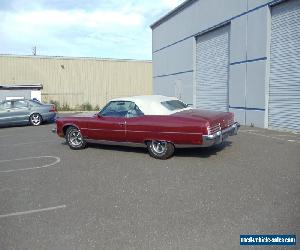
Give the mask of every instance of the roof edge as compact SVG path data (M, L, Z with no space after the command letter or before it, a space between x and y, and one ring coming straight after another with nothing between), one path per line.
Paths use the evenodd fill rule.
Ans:
M152 63L152 60L148 60L130 59L125 59L109 58L91 57L81 57L63 56L57 56L39 55L27 55L9 54L0 54L0 57L5 57L24 58L30 58L43 59L70 60L88 60L103 61L130 62L139 62Z
M23 84L25 85L21 84L1 84L0 86L0 90L4 90L17 89L43 89L43 85L41 84Z
M152 24L150 26L151 29L153 29L157 27L161 24L168 20L172 17L174 16L183 10L191 5L195 2L199 1L197 0L186 0L174 9L170 11L166 14L163 16L158 20Z

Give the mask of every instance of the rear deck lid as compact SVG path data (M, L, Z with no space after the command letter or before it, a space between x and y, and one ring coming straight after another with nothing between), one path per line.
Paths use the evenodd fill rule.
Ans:
M192 109L188 109L190 110L186 110L172 114L174 116L192 118L198 118L207 120L209 122L210 126L215 126L213 125L221 124L220 125L222 129L227 127L233 124L234 122L234 118L233 113L228 112L212 111L208 110Z

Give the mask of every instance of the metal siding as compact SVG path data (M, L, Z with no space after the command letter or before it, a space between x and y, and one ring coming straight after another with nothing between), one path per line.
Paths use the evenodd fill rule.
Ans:
M268 126L272 128L287 129L296 131L300 131L300 1L294 0L283 3L273 7L272 10L271 50L270 67L269 104Z
M178 41L187 37L192 36L197 33L205 31L207 29L219 24L224 21L230 19L235 16L247 11L247 1L243 0L228 0L224 1L216 0L199 0L181 11L174 16L153 29L153 51L155 51Z
M196 38L196 108L224 111L228 111L228 94L229 60L229 41L230 25L222 27Z
M66 103L72 107L78 106L86 102L90 103L94 108L96 105L103 106L109 99L124 96L152 94L152 63L147 61L121 60L111 60L87 58L83 59L79 58L66 58L22 56L0 56L0 83L7 84L22 84L43 83L42 100L46 102L52 100L59 101L60 105Z
M29 99L31 96L31 90L15 90L11 89L13 90L0 90L0 101L6 100L6 97L23 97L27 99Z
M194 38L193 37L173 46L167 48L159 53L153 53L152 59L157 63L153 67L153 76L155 77L157 76L171 74L191 70L193 70L193 59L192 55Z
M175 96L176 84L178 81L181 82L181 98L185 103L189 104L193 104L192 91L193 86L192 84L193 80L193 76L192 72L189 73L176 75L172 75L165 77L158 77L154 79L153 90L154 93L169 96Z

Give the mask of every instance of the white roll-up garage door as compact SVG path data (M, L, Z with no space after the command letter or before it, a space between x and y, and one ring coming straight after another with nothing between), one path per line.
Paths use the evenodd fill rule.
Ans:
M195 102L197 108L222 111L228 111L228 94L229 62L229 44L230 24L217 29L200 36L196 38L196 81L195 96L196 94Z
M300 0L291 0L272 7L272 22L271 39L270 72L269 97L269 102L268 119L270 128L288 129L289 130L300 131Z

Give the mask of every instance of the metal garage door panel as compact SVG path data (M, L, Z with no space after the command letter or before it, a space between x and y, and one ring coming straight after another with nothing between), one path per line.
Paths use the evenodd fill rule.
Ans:
M277 5L272 8L271 52L270 65L269 105L269 112L268 116L270 128L276 128L300 131L300 1L294 0Z
M196 38L196 108L224 111L228 111L228 94L229 62L229 39L230 25L225 26L200 36Z

